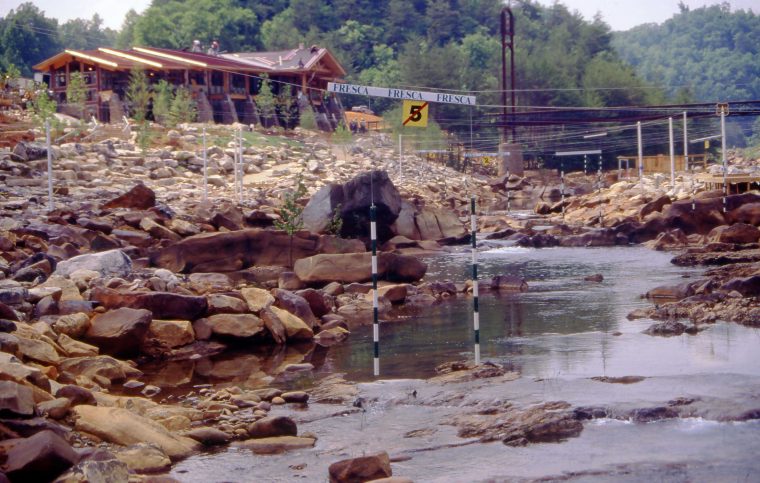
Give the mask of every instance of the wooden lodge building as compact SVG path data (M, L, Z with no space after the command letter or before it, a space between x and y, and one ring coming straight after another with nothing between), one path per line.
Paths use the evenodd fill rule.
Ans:
M34 66L35 70L41 72L61 110L66 111L66 91L72 73L82 71L87 90L86 111L101 122L120 122L127 111L126 94L131 70L135 67L142 67L152 85L163 79L175 86L188 86L198 106L198 120L203 122L259 124L260 120L255 98L259 92L262 74L268 75L274 95L290 95L296 98L299 110L312 106L321 129L333 129L342 117L342 108L336 96L325 94L328 82L341 80L347 74L335 57L325 48L300 46L296 49L275 52L227 53L216 55L190 51L148 47L134 47L130 50L99 48L95 50L66 50ZM268 122L287 123L286 116L279 115Z

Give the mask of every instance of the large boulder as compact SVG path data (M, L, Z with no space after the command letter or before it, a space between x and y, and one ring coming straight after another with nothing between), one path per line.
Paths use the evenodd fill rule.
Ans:
M727 224L727 218L723 211L723 202L722 197L719 192L717 196L694 200L694 209L692 209L692 200L677 201L666 207L662 215L665 225L669 228L679 228L688 235L695 233L707 234L716 226ZM751 193L726 196L726 211L730 213L747 204L760 202L760 194Z
M247 229L238 231L205 233L187 238L151 254L150 260L153 265L171 270L176 273L205 272L231 272L257 265L276 265L285 266L289 264L291 246L293 260L314 255L320 252L320 237L303 231L297 233L291 238L283 231L276 231L257 229Z
M362 253L342 254L324 254L297 260L294 266L294 270L299 279L307 283L327 283L335 281L343 283L360 282L366 282L372 280L371 265L371 253L366 252ZM414 257L381 252L378 256L378 277L399 282L412 282L420 280L424 275L428 266Z
M70 276L73 272L83 269L96 271L103 277L111 276L118 277L126 277L131 273L132 267L131 260L125 253L120 250L115 249L102 252L92 253L76 256L58 263L54 275L59 275L65 277Z
M86 337L88 341L96 345L108 354L117 355L131 355L137 353L140 349L145 335L151 323L153 316L149 310L124 307L98 315L92 319L90 328L87 330Z
M103 209L122 208L136 209L140 210L145 209L149 209L155 205L156 198L155 194L152 190L141 183L139 183L125 193L101 205Z
M346 238L368 238L370 207L374 204L376 208L377 234L378 240L382 243L394 236L391 227L401 211L401 196L385 171L377 170L360 174L342 185L332 184L321 188L308 202L303 212L304 227L314 233L323 232L333 217L336 208L340 206L340 217L343 221L340 235Z
M760 202L756 202L754 203L749 203L742 205L735 209L729 212L726 218L731 223L745 223L756 226L760 226Z
M452 237L456 238L465 235L466 231L463 225L457 216L450 211L436 210L429 208L425 208L415 215L415 221L421 240L437 240Z
M710 231L707 238L712 242L741 244L756 243L760 238L760 229L752 225L744 223L738 223L728 226L719 226Z
M663 208L668 205L672 203L672 201L669 196L663 195L648 203L647 203L640 208L639 213L639 217L643 220L648 215L655 212L662 212Z
M381 452L360 457L343 460L334 463L329 466L329 470L330 483L349 483L366 482L383 478L387 478L392 476L392 470L390 464L390 458L387 452Z
M191 322L187 320L151 320L146 336L151 342L156 343L165 348L173 348L183 346L194 342L195 336Z
M75 426L76 430L92 434L108 442L126 446L142 443L151 443L157 445L171 460L177 460L191 455L195 450L195 443L192 439L176 436L170 433L160 424L123 408L79 405L72 409L76 419Z
M149 310L156 319L170 319L193 320L205 315L208 305L206 297L185 295L169 292L122 292L111 289L98 287L91 291L90 299L98 302L107 309L112 309L125 307Z
M60 436L48 429L37 433L28 438L6 441L5 445L9 448L2 469L10 481L19 482L52 481L58 476L79 461L79 454Z

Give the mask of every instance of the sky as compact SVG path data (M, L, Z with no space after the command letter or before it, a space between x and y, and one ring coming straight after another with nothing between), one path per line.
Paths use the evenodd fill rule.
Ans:
M644 23L661 23L671 17L679 11L679 0L560 0L572 11L578 11L588 20L592 20L596 13L600 12L604 20L614 31L625 30ZM31 0L46 16L56 18L61 22L74 18L90 18L97 12L104 20L104 26L119 29L128 10L132 8L139 12L143 11L150 4L150 0ZM760 0L730 0L732 10L745 9L760 15ZM12 9L29 0L0 0L0 16L4 16ZM691 8L721 3L719 0L681 0ZM556 0L537 0L542 4L551 5Z

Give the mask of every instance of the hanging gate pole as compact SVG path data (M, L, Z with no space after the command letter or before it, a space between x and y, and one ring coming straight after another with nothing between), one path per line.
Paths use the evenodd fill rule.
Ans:
M476 207L476 198L473 194L471 198L471 233L472 255L472 272L473 294L473 320L474 338L475 364L480 364L480 338L479 303L478 271L477 254L477 223L475 207Z

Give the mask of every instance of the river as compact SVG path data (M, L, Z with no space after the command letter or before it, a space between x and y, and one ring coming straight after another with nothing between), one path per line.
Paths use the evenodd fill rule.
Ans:
M481 295L481 338L483 359L497 362L521 374L518 380L504 384L473 386L467 397L481 401L496 397L526 404L562 399L575 406L650 407L680 397L705 399L705 416L641 423L603 418L586 422L581 436L562 443L542 443L514 449L500 443L468 444L440 422L458 409L398 402L413 390L432 398L443 389L420 380L433 375L437 363L473 358L472 299L462 296L381 324L381 378L372 378L371 327L355 327L347 343L307 354L316 369L308 375L286 380L265 373L274 366L265 356L229 355L205 363L205 370L185 375L181 388L200 383L253 385L253 378L240 377L240 366L288 387L306 387L327 374L344 373L348 380L359 382L362 396L374 402L366 413L299 423L299 431L312 431L320 437L315 448L282 455L260 456L235 448L191 458L177 465L171 474L183 481L326 481L327 467L332 461L383 449L412 459L393 463L394 475L407 476L417 481L496 481L560 477L575 481L760 481L760 424L756 421L738 422L731 416L741 409L760 406L760 330L718 322L694 336L654 337L642 333L652 320L627 321L626 314L649 303L640 296L653 287L699 276L700 270L670 265L672 255L640 247L527 249L491 243L479 253L481 279L501 274L520 275L530 284L528 293ZM465 251L427 257L429 269L425 279L463 281L469 276L470 254ZM589 379L598 376L634 376L645 378L637 384L604 384ZM314 404L303 413L305 422L335 410L334 406ZM436 435L430 438L404 438L405 432L422 426ZM213 368L237 366L226 380ZM605 277L599 284L582 280L593 273ZM278 357L294 361L301 353L292 351Z

